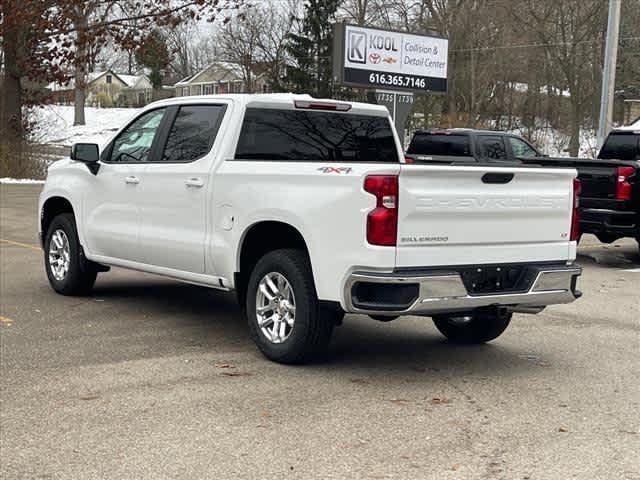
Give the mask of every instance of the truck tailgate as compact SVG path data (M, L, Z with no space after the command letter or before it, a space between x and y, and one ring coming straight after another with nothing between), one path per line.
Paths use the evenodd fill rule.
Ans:
M581 200L594 199L615 199L618 176L616 167L624 165L618 161L575 158L558 158L542 157L540 158L534 158L520 159L527 164L537 165L544 167L576 168L578 172L578 177L581 182ZM582 201L582 207L586 206L585 203L590 203Z
M521 167L402 165L399 182L399 210L396 267L421 267L571 260L575 255L575 242L569 241L573 203L572 185L576 170Z

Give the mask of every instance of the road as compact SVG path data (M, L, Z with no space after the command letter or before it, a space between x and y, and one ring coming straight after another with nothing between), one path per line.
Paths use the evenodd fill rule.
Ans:
M605 247L590 237L581 244L579 262L586 268L579 284L585 296L574 304L551 307L538 316L517 315L505 335L485 346L453 346L445 342L427 318L407 317L385 325L361 316L347 316L344 325L336 330L327 363L292 368L267 362L253 347L233 296L148 275L116 269L99 277L93 296L73 299L54 294L46 281L36 237L36 202L40 186L0 185L0 344L1 348L0 479L315 479L640 479L640 277L637 245L629 240Z

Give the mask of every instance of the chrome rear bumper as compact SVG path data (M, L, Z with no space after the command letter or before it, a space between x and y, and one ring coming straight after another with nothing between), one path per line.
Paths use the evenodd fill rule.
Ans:
M470 294L465 286L459 272L442 270L409 275L401 273L380 273L356 271L351 274L345 284L344 295L347 311L353 313L399 315L407 314L426 315L442 313L468 311L487 306L502 306L521 311L531 311L540 310L548 305L573 302L582 295L576 288L576 280L583 270L577 265L552 265L535 267L535 277L527 291L481 294ZM359 283L370 284L374 286L387 285L404 286L405 293L403 302L388 302L383 300L372 302L362 302L357 298L356 287Z

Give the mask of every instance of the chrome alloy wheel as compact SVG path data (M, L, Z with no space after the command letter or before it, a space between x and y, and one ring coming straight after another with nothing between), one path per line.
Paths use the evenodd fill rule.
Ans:
M296 310L295 298L293 290L289 282L282 274L275 272L270 272L261 279L258 286L258 290L256 294L256 314L258 325L266 338L273 343L282 343L290 336L294 326Z
M49 252L49 265L51 272L56 280L63 280L69 271L70 265L70 249L68 237L64 231L58 228L51 236Z

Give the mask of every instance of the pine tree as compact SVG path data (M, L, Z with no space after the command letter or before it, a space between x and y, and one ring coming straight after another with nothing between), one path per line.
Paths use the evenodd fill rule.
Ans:
M331 57L333 37L332 26L334 22L336 12L340 4L340 0L307 0L304 7L304 16L302 20L302 27L299 33L289 35L287 49L292 56L296 65L288 69L286 82L291 89L298 93L308 93L316 97L331 97L333 93L332 66L332 61Z
M149 68L150 72L149 78L152 84L153 88L157 90L161 88L162 84L162 77L165 70L170 62L170 56L166 40L160 31L156 29L152 31L135 53L136 62L145 67Z

